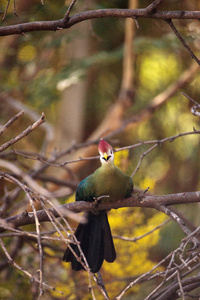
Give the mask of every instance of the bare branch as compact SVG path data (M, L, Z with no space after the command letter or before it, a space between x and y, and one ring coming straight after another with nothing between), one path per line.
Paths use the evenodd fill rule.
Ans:
M38 219L37 214L33 201L32 197L30 195L23 186L22 187L28 198L32 208L34 216L35 222L36 227L37 237L39 252L39 262L40 260L39 267L39 271L38 269L39 275L39 298L42 294L43 296L43 291L42 287L43 283L43 250L41 242L40 224Z
M178 282L173 284L168 288L165 293L161 293L163 294L159 297L157 297L156 300L161 300L165 299L168 300L172 299L172 297L175 293L178 297L178 295L176 294L179 289L179 284ZM195 284L196 287L200 286L199 285L200 276L194 276L192 277L187 278L182 280L181 284L182 282L183 291L188 288L186 287L191 284ZM155 298L151 298L154 299L156 299ZM194 287L193 288L194 290Z
M156 0L148 6L147 6L146 10L150 13L149 14L155 13L157 8L163 1L164 0Z
M101 286L105 293L105 299L108 300L109 300L109 299L106 288L104 284L103 279L100 272L101 271L97 272L98 280Z
M183 95L193 103L196 105L192 107L191 110L192 114L196 116L200 116L200 114L197 110L200 108L200 104L190 97L184 93L182 93Z
M180 289L180 294L178 295L182 297L182 300L185 300L185 295L182 284L181 279L180 273L177 269L177 276Z
M142 194L142 196L137 194L129 198L120 200L115 202L101 203L98 204L98 210L107 210L120 208L125 207L138 207L151 208L158 209L158 206L167 206L179 204L196 203L200 202L200 191L195 192L189 192L173 194L157 196L151 196ZM70 211L77 213L85 211L92 211L94 208L92 202L77 201L79 202L74 202L66 204L56 207L57 212L53 207L48 210L57 218L61 216L57 211L61 211L64 213L65 210ZM24 213L5 219L8 224L8 226L12 226L17 227L35 223L35 219L33 213L24 212ZM50 221L47 213L43 210L37 211L37 215L39 222L43 222ZM4 175L0 175L0 179L4 179ZM1 224L2 229L1 232L4 231Z
M198 107L200 106L200 104L193 99L185 93L183 91L181 94L191 101L193 103Z
M132 178L139 169L140 165L141 164L144 157L154 149L156 148L158 144L155 144L152 146L145 152L141 155L138 163L136 168L132 174L131 176Z
M63 18L65 23L67 24L67 23L69 19L69 15L71 11L77 0L72 0L71 4L70 4L64 17L65 18Z
M172 21L173 20L166 20L167 23L171 28L182 44L188 51L193 59L200 65L200 61L191 49L187 44L175 26Z
M10 2L10 0L7 0L7 3L4 13L2 20L3 22L5 20L7 12Z
M144 274L143 274L137 278L133 281L128 284L120 293L116 298L116 300L120 300L125 293L132 287L135 285L140 283L144 281L150 277L148 276L160 266L165 263L166 263L167 260L171 257L172 253L169 254L161 261L157 264L150 270Z
M42 31L56 31L62 29L66 29L71 27L76 24L86 20L102 18L110 17L125 18L147 18L163 20L182 19L200 19L200 11L166 11L150 13L152 9L147 8L141 9L102 9L82 12L75 15L69 18L67 24L65 17L61 19L53 21L41 21L26 23L15 25L0 27L0 36L4 36L16 34L22 34L27 32Z
M31 275L30 273L19 266L12 258L8 252L1 238L0 239L0 244L4 252L7 257L10 264L12 264L12 265L23 273L30 278L30 279L39 283L39 280ZM63 294L62 292L44 282L42 282L42 284L43 286L48 288L52 290L55 290L61 294Z
M135 170L131 176L132 178L138 170L142 161L147 154L163 143L168 142L173 142L178 138L183 137L189 135L199 135L200 131L198 130L194 130L187 132L181 133L159 140L142 141L137 143L137 144L126 146L120 148L114 149L114 152L117 152L125 150L130 150L137 147L145 145L152 145L150 144L154 145L147 150L147 151L142 154ZM38 154L26 152L24 151L18 151L13 149L12 152L14 154L23 156L23 157L40 161L46 165L42 167L42 171L46 166L59 167L63 167L66 165L73 163L84 161L96 160L99 159L99 156L84 157L80 157L77 159L70 160L59 163L55 162L57 158L59 158L66 153L72 151L70 150L65 152L57 155L53 158L48 160L43 156ZM75 182L66 181L58 180L47 175L36 175L39 173L41 172L41 168L40 171L35 173L37 174L33 176L34 177L39 178L43 177L43 180L48 181L48 180L56 183L56 180L59 185L63 185L70 186L73 188L77 188L77 183ZM74 148L74 149L80 148L77 144ZM0 162L0 166L2 162L2 160L1 159ZM9 164L8 162L7 165Z
M158 204L157 209L162 212L169 216L172 219L177 222L183 231L186 235L187 236L191 236L195 245L199 247L200 245L200 244L196 237L192 236L191 233L191 232L184 222L183 222L181 218L173 212L167 207L164 205L162 205Z
M170 219L168 219L161 224L157 226L151 230L140 236L132 238L125 237L121 236L113 235L114 238L126 241L132 242L136 242L141 239L149 235L155 231L161 228L166 225L166 224L170 222Z
M18 99L11 96L5 93L0 93L0 101L4 101L6 104L6 108L8 104L13 110L23 110L27 117L34 122L36 122L40 117L40 115L35 111L29 107L24 103L20 102ZM47 142L51 142L53 140L54 136L54 131L53 127L49 122L45 120L45 122L42 127L45 131L46 135L46 138Z
M43 112L39 120L37 121L32 125L31 125L25 130L17 136L4 144L0 147L0 152L4 151L6 149L20 140L29 134L39 126L45 122L45 117Z
M13 117L3 126L2 127L0 130L0 135L10 126L25 113L24 112L23 110L21 111Z

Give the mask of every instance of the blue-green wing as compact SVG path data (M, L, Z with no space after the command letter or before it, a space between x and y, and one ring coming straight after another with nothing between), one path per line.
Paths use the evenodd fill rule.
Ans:
M95 193L95 189L93 177L93 174L87 177L82 181L80 183L77 188L76 193L76 201L87 201L91 202L94 201Z

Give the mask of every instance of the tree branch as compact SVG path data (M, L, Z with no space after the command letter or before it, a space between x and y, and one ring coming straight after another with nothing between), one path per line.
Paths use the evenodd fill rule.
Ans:
M69 6L66 13L64 17L64 20L67 24L69 17L69 13L70 15L71 10L75 4L77 0L73 0Z
M10 106L10 108L17 111L19 110L23 110L27 117L34 122L36 122L40 117L40 115L34 110L29 107L25 104L21 102L16 98L13 97L6 93L0 93L0 101L1 103L2 101L6 104L6 108L8 106ZM46 140L48 143L52 141L54 137L54 129L52 125L46 120L42 127L45 132L46 136Z
M182 44L188 51L192 58L200 65L200 61L197 57L193 52L189 46L187 44L184 39L179 32L172 21L173 20L166 20L167 23L171 28Z
M10 126L25 113L24 112L23 110L18 113L13 117L4 125L2 127L0 130L0 136L3 132L4 133L5 130Z
M39 126L45 122L45 117L43 112L42 114L39 120L38 120L32 125L31 125L25 130L17 136L4 144L0 147L0 152L4 151L6 149L20 140L26 136Z
M21 266L17 264L12 258L8 252L1 238L0 239L0 245L4 252L7 257L9 263L13 265L15 268L19 270L27 276L32 280L33 280L39 283L39 280L36 278L30 273L24 269L20 267ZM51 286L44 282L42 282L42 285L50 289L55 291L55 290L60 293L63 294L63 293L58 290L54 287Z
M151 208L158 209L158 206L167 206L179 204L194 203L200 202L200 191L195 192L189 192L173 194L157 196L152 196L140 194L134 195L132 197L114 202L106 203L99 203L98 210L105 210L116 209L124 207L136 207ZM94 208L92 202L77 201L79 202L74 202L55 207L57 209L51 208L49 210L56 218L60 217L59 211L62 211L63 215L65 210L70 211L76 213L88 211L92 211ZM24 212L21 214L17 215L4 219L4 222L6 222L6 225L12 227L17 227L35 223L35 218L33 212ZM37 213L37 217L39 222L43 222L50 221L48 216L45 210L38 210ZM4 231L4 227L1 223L0 228L0 232ZM1 175L0 179L4 179Z
M76 14L68 19L67 23L65 17L61 19L53 21L39 21L6 26L0 28L0 36L4 36L16 34L22 34L27 32L42 31L55 31L63 29L67 29L83 21L94 19L110 17L125 18L147 18L164 20L181 19L200 19L200 11L165 11L153 12L151 7L146 7L148 8L140 9L103 9L87 11Z
M146 9L149 13L150 14L155 13L157 8L163 1L164 0L156 0L148 6L147 5Z
M178 282L176 283L174 283L171 287L167 289L165 293L164 293L159 297L155 299L160 300L166 299L167 300L169 300L173 298L171 297L176 297L172 299L178 299L179 297L179 295L177 293L180 287ZM194 277L187 278L182 280L183 291L185 291L186 290L188 285L197 283L195 284L198 284L194 286L198 287L199 286L200 276L192 276Z

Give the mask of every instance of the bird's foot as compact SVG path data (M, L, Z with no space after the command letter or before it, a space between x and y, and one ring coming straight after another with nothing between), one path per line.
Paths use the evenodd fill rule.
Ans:
M110 196L104 195L101 196L92 198L95 200L92 202L93 211L92 212L97 215L99 213L98 208L99 203L101 202L102 198L108 197Z
M101 198L103 197L94 197L93 199L95 200L92 202L93 208L97 208L100 202L101 202Z
M92 213L96 215L99 213L97 207L98 209L98 206L101 200L101 197L96 197L92 198L95 200L92 202L92 209L93 207Z
M149 188L148 186L143 192L138 194L138 199L140 203L141 201L141 203L145 200L143 199L146 193L148 192Z

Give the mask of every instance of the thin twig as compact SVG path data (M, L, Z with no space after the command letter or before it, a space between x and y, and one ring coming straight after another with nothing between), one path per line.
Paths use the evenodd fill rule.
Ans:
M16 4L15 0L13 0L13 12L16 17L18 17L18 16L16 12Z
M151 234L155 231L161 228L171 221L171 219L168 219L162 223L151 230L140 236L132 238L125 237L121 236L113 235L113 239L114 238L118 239L132 242L136 242L141 239Z
M77 259L79 259L77 255L68 243L68 240L66 240L59 228L56 224L57 223L67 235L69 235L65 228L64 227L55 217L52 213L51 210L47 209L46 208L44 204L45 201L53 207L57 214L57 216L61 217L62 219L69 229L74 238L75 241L79 249L80 253L83 258L84 262L80 261L83 265L86 270L87 270L89 278L89 285L91 288L91 292L93 295L91 280L90 276L91 277L96 281L98 285L100 290L104 296L106 296L105 292L99 283L94 274L91 273L86 259L79 245L79 243L74 235L72 230L69 224L65 218L63 216L59 208L57 208L48 200L41 196L40 199L40 203L42 206L49 219L54 226L56 230L60 235L61 238L70 248L72 252ZM39 271L40 277L39 281L40 287L40 297L43 293L41 286L42 288L42 268L43 264L42 260L43 258L43 254L41 242L41 236L39 226L39 219L33 203L32 194L35 194L30 189L16 179L15 180L12 176L8 175L8 178L18 184L20 187L27 195L31 204L33 210L34 222L36 225L36 229L38 242L40 257L40 267ZM2 227L7 227L3 225Z
M39 283L39 280L33 276L26 270L22 268L12 259L5 246L1 238L0 239L0 244L4 252L8 259L9 263L13 265L13 266L19 270L27 276L33 281L37 281L35 282ZM63 295L63 292L60 291L44 282L42 282L42 284L43 286L59 293Z
M43 248L41 242L40 224L38 219L35 207L33 203L33 200L31 196L24 186L22 186L22 188L26 194L30 202L34 215L36 228L37 236L38 246L39 252L39 256L40 264L38 272L39 272L39 298L42 294L43 295L42 285L43 279Z
M192 102L198 107L200 106L200 103L197 102L185 93L184 92L180 93Z
M171 19L166 20L167 23L171 28L174 32L175 34L178 38L182 44L188 51L191 56L198 64L199 65L200 65L200 61L191 49L187 44L175 26Z
M2 93L4 92L0 93L0 102L4 101L6 107L8 106L13 109L19 111L19 110L23 110L26 115L32 122L36 122L40 117L40 116L37 112L33 110L24 103L20 102L18 99L11 96L6 93ZM46 140L47 142L51 142L53 140L54 136L54 131L53 127L50 123L45 120L45 124L44 122L42 128L45 132L46 136Z
M179 296L183 297L182 298L182 300L185 300L185 295L181 281L180 273L177 269L177 276L180 289Z
M101 271L97 272L98 281L105 293L106 297L105 299L108 300L109 300L109 299L106 288L104 284L103 279L100 272Z
M4 151L6 149L20 140L29 134L39 126L45 122L45 117L43 112L42 114L39 120L38 120L32 125L31 125L21 133L14 138L4 144L0 147L0 152Z
M24 111L23 110L21 111L13 117L4 125L2 127L0 130L0 136L10 125L11 127L11 123L12 124L24 114Z
M162 205L158 204L157 208L160 212L161 211L167 215L177 223L181 228L185 234L187 236L191 236L191 240L192 239L194 244L199 246L200 246L200 242L197 239L197 238L191 235L191 231L190 230L182 220L181 218L168 208L164 205Z
M72 0L71 4L69 6L65 15L63 19L65 24L66 22L67 24L69 17L69 15L71 11L77 0Z
M28 159L30 159L37 160L47 165L47 166L58 167L63 167L67 165L67 164L76 163L82 161L86 161L95 160L99 159L99 156L87 157L80 157L77 159L65 161L61 163L52 163L50 159L49 161L41 155L35 154L30 154L26 153L23 151L18 151L13 149L13 153L19 155L20 155Z
M180 137L183 137L189 135L193 135L200 134L200 131L198 130L186 132L177 134L177 135L172 136L159 140L142 141L141 141L136 144L119 148L114 151L116 152L124 150L129 150L135 148L139 146L151 144L155 144L160 145L165 142L170 141L168 142L173 142L175 140Z
M10 2L10 0L7 0L7 3L4 13L2 20L3 22L5 20L7 12Z
M39 252L40 261L39 276L39 295L40 297L43 293L42 287L43 283L43 251L41 243L40 226L40 224L37 215L35 207L33 203L33 200L30 194L30 191L26 186L16 179L15 180L15 181L25 193L27 196L29 200L33 211L35 222L36 227L37 237Z
M74 241L76 244L79 250L80 254L83 259L84 260L80 260L78 256L69 243L67 241L67 244L70 249L70 250L76 258L82 265L87 272L88 273L89 285L93 299L95 300L93 289L91 281L91 276L93 279L97 284L102 294L106 297L106 294L104 290L99 283L96 277L93 273L91 273L88 263L76 237L73 232L70 225L69 224L66 220L61 213L61 211L56 208L50 201L46 200L50 205L54 207L59 215L65 223L69 229L71 234L71 236L73 236ZM62 240L66 243L66 240L61 231L58 225L60 226L62 230L68 234L65 229L63 225L59 222L51 212L51 211L45 208L43 201L41 201L41 203L44 209L55 228L60 235Z
M164 0L156 0L154 1L149 5L146 7L147 12L150 14L151 14L155 13L157 8Z
M140 276L133 281L128 284L120 293L116 298L116 300L120 300L127 291L135 285L140 283L140 282L145 279L143 278L149 277L147 276L153 272L164 263L166 263L167 260L171 257L172 253L169 254L162 260L152 268L152 269L145 273Z
M156 144L151 147L141 155L138 163L137 166L134 171L131 175L132 178L139 169L140 165L142 162L142 161L147 154L149 153L159 145L157 144Z
M47 160L44 156L38 154L30 153L22 151L18 151L13 149L12 152L15 154L20 155L28 159L31 159L38 160L44 163L47 166L44 166L40 167L39 171L36 171L36 174L42 172L44 168L48 166L57 167L63 167L69 164L77 162L95 160L99 159L99 156L83 157L79 157L78 159L70 160L59 163L55 163L56 160L61 157L67 153L71 151L72 150L68 150L64 153L56 155L56 156L51 159ZM183 137L189 135L199 135L200 131L198 130L195 130L191 131L182 133L159 140L142 141L136 144L118 148L113 151L117 152L125 150L131 150L131 149L145 145L154 144L154 145L141 155L140 159L137 166L135 170L131 176L133 177L133 176L139 169L141 163L144 157L155 148L163 143L168 142L166 141L172 142L178 138Z
M196 105L192 107L191 110L192 114L196 116L200 116L200 113L196 111L200 108L200 104L193 99L183 92L182 93L183 97L184 96Z

